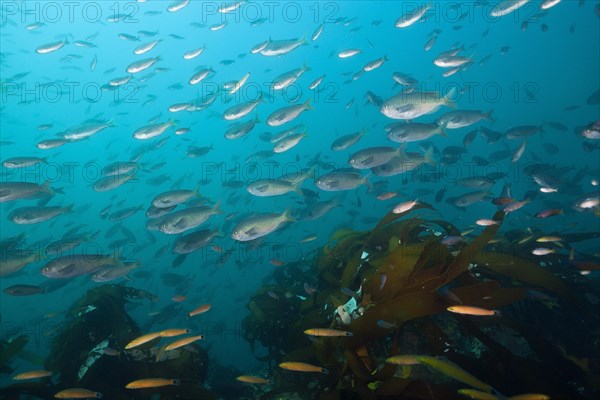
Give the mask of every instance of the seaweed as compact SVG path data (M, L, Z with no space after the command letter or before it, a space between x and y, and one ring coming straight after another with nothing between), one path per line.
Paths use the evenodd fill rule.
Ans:
M279 291L267 285L257 291L248 304L250 314L244 326L249 341L258 340L269 349L269 361L289 360L311 362L329 369L329 377L298 377L320 388L321 399L384 399L389 398L418 399L463 399L456 391L465 385L424 366L399 366L383 361L399 353L400 344L416 352L442 358L474 374L474 378L501 391L542 392L573 395L563 384L541 384L548 369L554 369L553 380L560 380L558 370L573 378L576 370L581 375L579 364L572 361L565 366L566 352L548 351L549 344L530 343L534 336L522 328L521 308L537 300L531 297L532 289L552 293L571 304L582 304L570 285L553 268L539 266L535 261L554 260L551 255L533 260L518 256L523 248L498 233L507 214L499 210L492 218L498 223L486 227L471 240L452 247L442 244L442 235L460 236L460 231L450 222L438 219L428 219L424 213L414 217L413 211L433 208L422 202L403 214L388 213L369 231L358 232L347 229L337 231L312 264L310 259L289 267L288 273L278 275L277 288L293 293L301 291L297 281L305 281L296 271L316 277L318 291L304 300L274 299L266 296L267 290ZM498 311L500 316L477 317L452 314L445 310L456 303ZM351 332L351 336L308 340L301 332L312 327L329 327ZM597 375L585 370L583 384L589 385L588 391L600 390ZM534 351L521 354L509 347L518 339L529 344ZM339 317L337 309L341 306L348 307L349 322ZM562 318L554 308L543 308L548 317ZM573 234L573 240L590 238L595 235ZM289 373L277 373L284 383ZM553 362L546 362L549 354L553 354Z

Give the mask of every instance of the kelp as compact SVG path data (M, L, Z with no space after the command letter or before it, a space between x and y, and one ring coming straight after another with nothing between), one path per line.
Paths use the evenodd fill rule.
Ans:
M336 232L320 254L314 266L302 269L318 279L318 291L298 305L288 301L280 302L265 295L266 290L261 291L250 301L250 309L258 306L268 322L254 325L255 329L263 329L264 333L256 336L270 341L271 356L276 359L311 362L329 369L331 373L330 378L318 377L322 398L368 398L445 399L462 398L456 391L462 383L449 380L437 371L414 366L411 372L383 361L391 356L398 355L398 340L405 341L415 329L418 339L411 345L402 347L433 356L442 357L472 373L485 384L494 384L505 390L508 383L496 378L511 366L517 376L509 381L527 392L527 375L535 381L541 374L527 374L527 369L535 369L541 361L514 354L506 347L511 345L510 333L502 330L511 320L509 316L527 304L539 304L530 289L542 289L568 300L576 299L571 290L550 268L540 266L534 261L551 259L550 257L526 258L511 255L525 250L497 235L506 214L499 210L492 217L497 223L484 228L472 239L450 246L441 243L444 235L459 236L460 232L452 223L438 219L427 219L424 212L414 216L413 211L433 208L422 202L413 209L401 214L387 213L370 232L358 232L347 229ZM289 332L301 332L308 327L327 327L352 332L349 337L309 339ZM499 316L482 317L452 314L446 310L449 306L459 304L500 311ZM336 308L349 302L352 296L357 300L357 309L352 312L349 324L342 323L339 317L334 319ZM293 293L299 285L291 279L276 282ZM505 339L496 342L481 329L491 330ZM257 300L260 295L265 302L279 304L277 310ZM284 335L287 328L286 340L272 340ZM524 346L522 341L515 341L517 346ZM459 347L473 345L474 349ZM277 319L277 327L271 325Z

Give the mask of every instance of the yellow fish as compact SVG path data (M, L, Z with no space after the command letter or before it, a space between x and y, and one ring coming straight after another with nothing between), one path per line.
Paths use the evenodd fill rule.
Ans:
M338 329L320 328L312 328L304 331L305 334L313 336L326 337L346 337L354 335L352 332L337 330Z
M253 384L267 384L271 383L269 380L259 377L247 375L241 375L235 379L241 382Z
M52 372L43 370L38 370L34 371L29 371L21 373L13 377L13 380L24 380L42 378L51 376Z
M300 362L284 362L279 364L279 367L283 369L300 372L317 372L327 374L330 372L327 369L306 363Z
M162 337L171 337L183 335L192 332L188 329L168 329L160 332L159 335Z
M417 358L419 362L428 366L452 378L482 391L489 393L493 390L491 386L484 383L466 371L454 364L437 358L426 356L422 356Z
M415 365L420 364L419 360L417 359L420 357L427 357L423 355L398 355L389 358L385 360L388 363L398 365Z
M451 306L446 309L451 312L465 315L482 316L495 316L500 314L497 310L490 310L482 308L470 306L460 305Z
M97 398L102 398L102 394L97 392L82 388L71 388L59 392L55 394L54 398L65 399L76 399Z
M161 336L161 332L156 332L152 333L149 333L141 336L135 339L128 343L125 347L125 349L131 349L139 346L155 339Z
M131 389L138 389L153 388L174 385L180 385L180 379L174 379L152 378L142 379L133 381L127 384L124 388Z
M180 339L166 346L164 350L169 351L169 350L173 350L187 345L196 341L204 339L204 335L198 335Z

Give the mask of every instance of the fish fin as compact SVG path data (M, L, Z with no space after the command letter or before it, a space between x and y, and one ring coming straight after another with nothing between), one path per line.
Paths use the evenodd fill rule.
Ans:
M452 87L452 89L444 96L443 100L443 104L449 107L453 108L457 108L457 106L453 98L455 97L457 91L456 87Z
M424 155L424 162L429 165L434 166L435 166L435 162L433 159L433 146L432 146L428 148Z
M490 109L489 111L484 114L486 119L490 121L491 121L492 124L495 124L496 122L496 120L492 115L494 111L494 109Z
M312 110L314 109L311 103L311 99L310 98L303 104L305 105L305 109L308 110Z
M291 222L295 222L296 220L296 218L290 213L292 212L291 208L287 208L282 215L284 219L284 221Z
M370 173L363 178L362 182L366 187L367 185L368 191L372 191L373 189L372 183L369 181Z

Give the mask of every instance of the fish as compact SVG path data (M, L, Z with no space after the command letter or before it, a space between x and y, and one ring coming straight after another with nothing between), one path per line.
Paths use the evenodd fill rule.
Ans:
M150 51L157 45L162 41L159 39L146 43L144 43L135 48L133 52L137 55L141 55L146 53Z
M92 398L96 398L101 399L103 394L88 389L82 388L69 388L71 389L66 389L59 392L54 395L55 398L62 399L77 399Z
M291 192L296 192L302 194L301 189L299 185L303 182L300 181L295 184L293 184L287 181L274 179L260 179L253 182L248 185L247 190L252 195L261 197L274 196L282 195Z
M53 374L52 373L51 371L41 370L37 370L33 371L29 371L21 373L18 374L13 377L13 380L23 380L36 379L49 377Z
M24 168L34 166L40 163L47 163L46 158L32 157L11 157L2 162L2 165L6 168L12 169L17 168Z
M151 202L154 207L161 209L169 208L175 206L182 204L195 197L201 196L197 189L191 190L181 189L183 190L174 190L161 193L153 198Z
M166 346L164 349L166 351L174 350L178 348L186 346L196 341L204 339L204 335L197 335L199 336L194 336L181 339L178 340Z
M392 212L395 214L401 214L409 211L414 208L417 204L419 204L418 200L411 200L413 201L402 202L395 206Z
M190 0L175 0L170 3L167 8L167 11L173 13L179 11L185 7L190 3Z
M442 124L434 123L430 124L422 123L405 123L393 124L387 131L387 137L392 141L400 143L406 143L424 140L436 135L447 136L445 131L447 127L447 122L443 122Z
M40 46L35 49L36 53L41 54L48 54L56 51L59 50L65 46L69 42L65 39L63 40L57 41L45 44Z
M423 4L418 7L412 11L406 13L400 17L396 20L394 26L397 28L406 28L412 25L421 20L428 10L432 7L432 3L426 3L428 4Z
M271 382L272 381L260 377L248 375L241 375L235 378L237 380L244 383L255 384L270 384Z
M342 59L353 57L361 53L361 50L359 49L345 49L347 50L343 50L338 53L338 57Z
M101 178L95 182L93 186L93 190L97 192L104 192L108 191L113 190L136 178L135 172L130 174L110 175Z
M303 139L308 136L306 132L301 132L303 133L289 135L276 143L273 149L273 153L279 154L287 151L293 148Z
M398 356L393 356L386 359L385 362L390 364L401 365L416 365L420 364L419 358L425 356L421 355L396 355Z
M439 117L435 122L439 125L445 124L446 129L457 129L473 125L481 121L488 121L495 122L495 120L492 116L493 110L484 113L480 110L454 110L446 113Z
M352 332L337 330L338 329L318 328L311 328L304 331L304 333L311 336L324 337L346 337L354 335Z
M273 81L271 88L273 90L281 90L285 89L294 83L306 72L312 69L305 65L303 67L292 70L284 73L276 77Z
M14 296L28 296L38 294L42 294L46 293L45 289L39 286L22 284L13 285L8 287L3 290L3 293ZM29 378L22 378L25 379L31 379ZM17 378L12 378L15 379Z
M115 256L108 254L83 254L75 253L55 258L47 263L41 270L41 274L49 278L70 278L88 274L97 270L106 265L113 265L115 262Z
M148 58L138 61L134 62L130 64L126 67L126 72L130 73L131 74L135 74L143 71L151 67L157 62L161 60L160 56L152 58Z
M204 304L191 311L187 314L189 318L190 317L191 317L202 314L208 311L212 308L212 305L210 304Z
M55 206L47 206L41 207L35 206L18 208L14 210L8 215L8 219L13 222L20 225L29 224L35 224L47 221L53 218L63 214L72 212L74 204L72 204L65 207Z
M444 360L437 358L426 356L421 356L416 358L420 363L428 366L452 378L468 385L472 387L483 391L487 393L492 393L492 387L484 383L466 371L456 365Z
M362 137L363 137L368 133L364 129L358 132L344 135L336 139L330 146L331 150L336 151L341 151L345 150L354 145L358 143Z
M496 316L500 313L496 310L490 310L482 308L470 306L462 305L455 306L451 306L447 308L449 312L465 315L478 316Z
M368 176L362 176L359 170L339 169L326 174L322 175L315 180L315 183L318 188L325 191L342 191L355 189L362 185L371 186L370 182L368 180Z
M231 236L234 240L244 242L257 239L277 230L285 223L295 221L295 218L291 214L290 209L286 209L282 214L275 213L253 214L249 215L237 224L232 233Z
M281 56L287 54L301 46L307 44L305 38L296 38L292 39L276 40L269 39L262 49L256 53L266 56Z
M223 119L227 121L234 121L238 119L242 118L251 113L263 100L262 95L261 95L254 101L250 101L245 103L237 104L233 105L223 112Z
M159 336L162 337L173 337L180 336L192 332L188 329L172 328L174 329L167 329L159 332Z
M168 386L175 386L180 385L180 379L150 378L142 379L133 381L129 383L124 387L127 389L141 389L154 388ZM190 0L185 0L183 1L187 2Z
M203 53L205 49L205 47L201 47L193 50L188 51L183 54L183 58L187 60L189 60L193 59L197 57Z
M380 108L380 112L384 115L389 118L395 119L412 120L424 115L432 113L438 110L441 106L455 107L454 101L450 99L454 96L455 91L453 88L447 95L443 96L436 92L411 92L409 93L403 92L383 102Z
M145 140L153 138L158 136L162 134L170 127L174 126L176 124L171 120L167 121L167 122L151 124L143 126L135 130L132 136L136 139Z
M363 149L351 155L348 162L354 169L368 169L376 167L386 163L392 159L395 156L403 154L403 148L383 147L373 147L371 148Z
M279 364L280 368L292 371L303 372L315 372L319 373L328 374L329 372L327 369L310 364L301 362L283 362Z
M275 111L269 115L266 121L268 125L273 127L280 126L287 123L292 121L298 117L301 113L307 110L312 110L313 108L311 105L311 99L308 99L305 103L301 104L297 104L281 108Z
M128 343L125 347L126 350L132 349L154 340L161 337L161 332L155 332L151 333L145 334L134 339Z
M490 12L490 16L495 17L501 17L509 14L524 6L530 0L502 0L493 7Z
M214 215L221 214L220 204L218 203L214 206L207 206L191 207L168 214L161 220L159 227L160 232L171 235L178 234L197 227L202 224Z
M209 244L212 239L216 236L220 234L218 230L205 229L197 231L181 236L177 238L173 245L173 253L180 254L189 254Z

